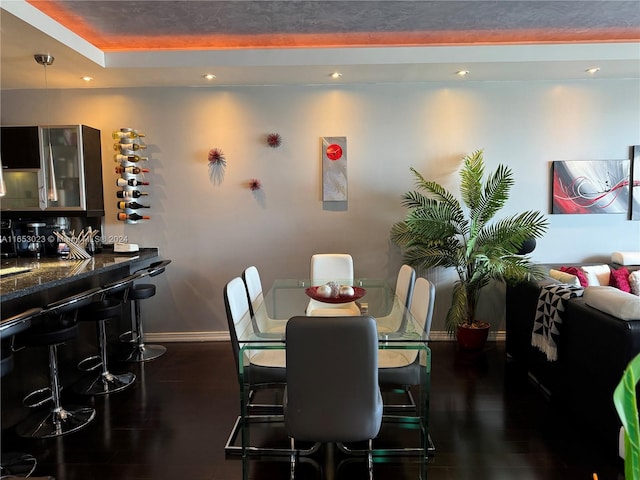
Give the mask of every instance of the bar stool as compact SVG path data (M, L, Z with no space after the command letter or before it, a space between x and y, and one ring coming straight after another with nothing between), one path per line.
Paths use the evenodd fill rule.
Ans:
M142 320L140 301L145 299L150 298L156 294L156 286L153 284L134 284L129 291L128 299L132 301L134 305L134 319L135 325L132 331L121 334L121 339L129 337L129 343L134 345L120 357L123 361L132 362L145 362L157 358L165 353L167 349L162 345L146 345L144 342L144 334ZM172 260L164 260L158 262L152 263L149 267L133 272L139 274L138 278L147 277L154 277L164 272L166 267Z
M2 343L0 365L0 376L3 377L11 372L14 366L13 349L13 341L16 335L28 329L31 324L31 319L39 315L43 309L39 308L32 308L23 312L3 320L0 326L0 340ZM34 472L37 465L37 459L30 454L14 452L3 453L0 463L0 478L10 477L14 475L24 477L28 477Z
M30 393L23 400L23 404L28 407L37 407L51 402L52 406L47 413L37 412L31 415L16 426L16 433L20 436L24 437L47 438L59 436L79 430L88 424L95 416L95 409L88 407L62 407L60 401L61 387L60 383L57 350L58 346L77 336L78 327L77 318L78 309L91 303L94 297L101 289L94 288L63 299L48 305L42 313L42 322L33 323L30 329L25 332L19 337L25 346L47 346L49 355L49 376L50 386Z
M92 371L100 368L100 372L87 378L83 379L73 387L76 392L86 395L103 395L120 391L132 385L136 377L134 373L128 372L120 374L114 374L109 371L108 366L107 338L106 325L109 320L116 320L122 315L122 306L127 300L128 293L134 281L140 275L135 273L122 279L104 286L99 293L100 299L91 303L80 311L79 321L96 321L99 349L99 355L89 357L81 361L78 366L81 370Z

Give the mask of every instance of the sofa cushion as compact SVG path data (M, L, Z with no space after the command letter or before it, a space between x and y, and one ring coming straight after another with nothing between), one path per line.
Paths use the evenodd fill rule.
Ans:
M610 281L609 285L617 288L625 292L630 293L631 289L629 281L629 271L624 267L619 268L611 270Z
M565 266L560 267L560 271L566 273L573 275L577 277L579 281L579 286L586 287L589 283L586 275L580 268L573 266L569 267Z
M588 305L601 311L623 320L640 320L640 297L631 294L610 286L589 286L584 291L583 298Z
M631 290L631 293L640 296L640 271L633 271L629 276L629 282Z
M566 284L579 287L582 286L578 277L578 276L569 273L553 269L549 269L549 276L558 281Z
M610 279L610 267L604 263L603 265L583 266L582 269L585 273L587 277L589 286L608 286Z
M622 265L640 265L640 251L636 251L634 252L613 252L611 258L613 262Z

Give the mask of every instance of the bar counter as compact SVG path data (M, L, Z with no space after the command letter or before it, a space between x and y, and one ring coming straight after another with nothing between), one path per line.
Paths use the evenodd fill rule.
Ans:
M128 254L108 252L97 254L86 260L68 260L57 257L3 259L0 270L3 274L0 279L0 299L2 303L2 317L6 318L27 308L42 307L49 303L90 288L98 287L123 277L137 268L132 267L152 260L158 256L158 248L142 248L139 252ZM28 272L7 275L3 273L16 269L28 268Z

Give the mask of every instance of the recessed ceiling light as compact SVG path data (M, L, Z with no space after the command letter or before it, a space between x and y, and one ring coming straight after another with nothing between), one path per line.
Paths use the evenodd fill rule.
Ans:
M590 74L594 74L600 71L600 68L598 67L593 67L585 70L586 73Z
M203 78L207 80L212 80L216 78L216 75L212 74L207 74L203 75Z
M467 70L460 70L455 72L457 76L463 76L461 77L468 75L470 72Z
M338 72L334 72L330 74L330 77L334 79L337 79L342 77L342 73Z
M93 80L93 77L87 76L83 76L80 78L86 82L89 82Z

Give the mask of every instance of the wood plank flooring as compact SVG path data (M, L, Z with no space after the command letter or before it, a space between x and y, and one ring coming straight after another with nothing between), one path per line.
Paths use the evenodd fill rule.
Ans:
M39 461L35 475L49 475L59 480L232 480L242 479L242 461L237 457L225 457L224 446L239 410L238 388L230 345L225 342L206 343L168 343L168 353L156 360L142 364L111 364L111 371L131 370L139 377L132 388L106 397L78 397L68 388L63 391L64 403L91 403L97 410L97 418L83 430L56 439L36 440L16 438L12 428L3 428L2 452L19 451L32 453ZM505 361L504 343L489 343L483 352L470 358L457 352L454 342L436 342L431 345L433 362L430 428L438 453L428 461L426 478L430 480L591 480L596 472L600 480L623 480L622 462L608 452L600 451L597 438L584 426L578 428L552 406L520 372ZM359 460L344 465L334 474L333 469L320 470L311 463L300 464L297 479L329 478L354 480L367 478L365 465ZM378 480L419 479L419 463L397 459L389 463L375 463L373 476ZM288 460L255 460L250 461L247 479L288 479ZM317 464L338 463L331 449L324 449L316 456Z

